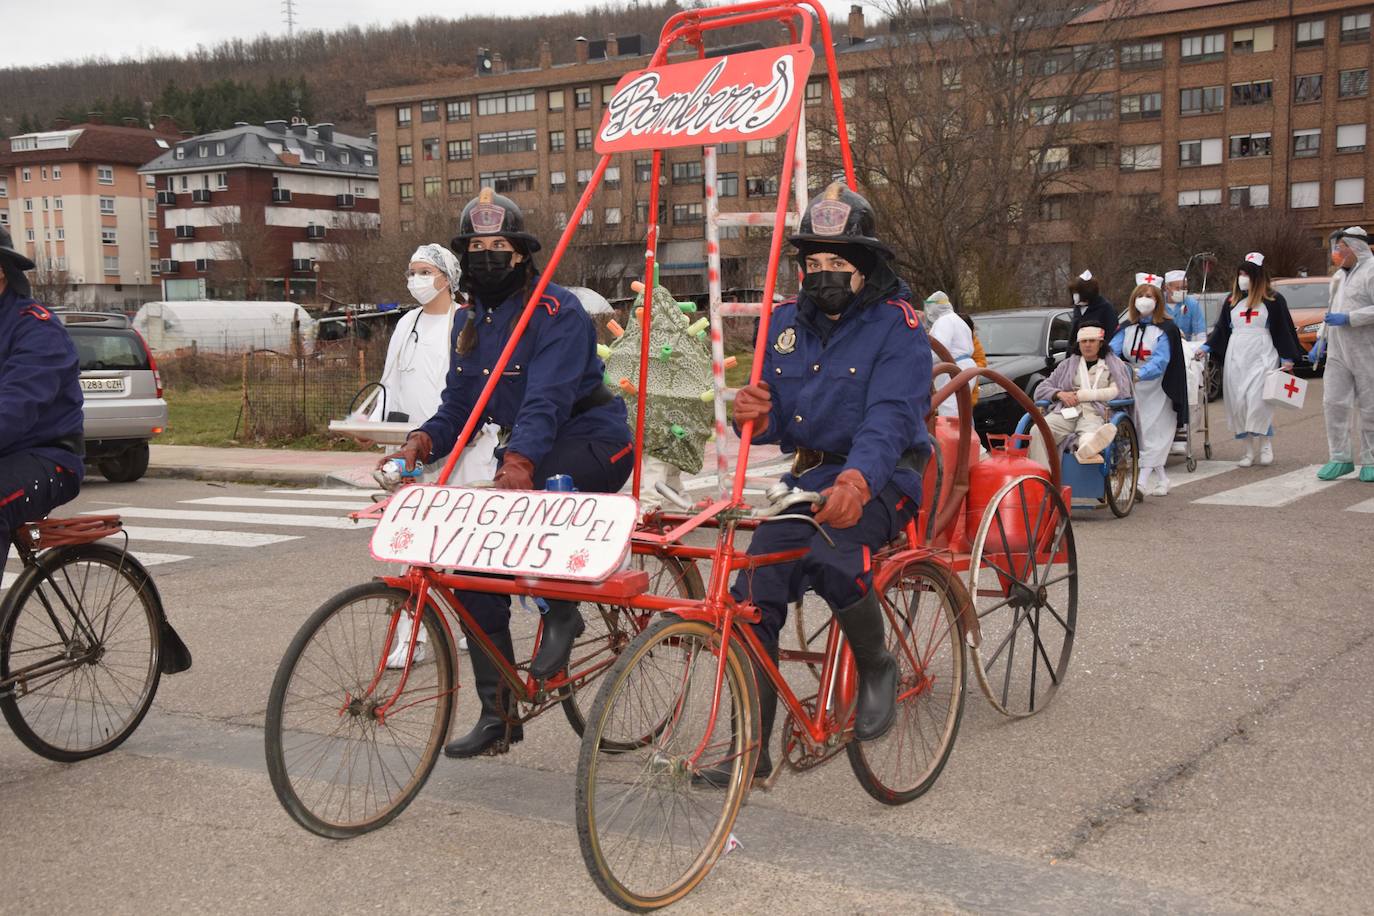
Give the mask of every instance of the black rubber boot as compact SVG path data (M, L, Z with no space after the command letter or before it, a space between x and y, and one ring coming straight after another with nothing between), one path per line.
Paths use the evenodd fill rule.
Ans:
M584 632L585 626L577 604L573 602L560 600L548 600L548 609L543 618L543 629L539 649L530 666L530 674L537 680L546 680L564 670L568 665L574 641Z
M481 713L472 730L466 735L447 744L443 753L450 758L466 758L482 755L494 755L506 753L512 745L523 740L523 727L518 723L512 724L507 718L514 712L514 703L507 687L498 670L484 652L472 644L470 655L474 671L475 689L481 703ZM513 646L510 632L506 630L498 634L489 634L492 641L508 661L513 661Z
M860 741L871 741L882 737L894 724L896 712L897 662L885 647L884 616L876 593L871 591L862 598L846 608L835 611L836 618L846 637L855 658L859 679L858 696L853 735Z
M758 687L760 719L760 746L753 778L760 781L771 775L773 767L770 750L771 736L775 720L778 700L776 689L767 675L755 666L754 672ZM724 762L703 770L693 777L693 785L724 789L728 786L733 768ZM778 660L778 648L774 646L769 649L769 654L776 667Z

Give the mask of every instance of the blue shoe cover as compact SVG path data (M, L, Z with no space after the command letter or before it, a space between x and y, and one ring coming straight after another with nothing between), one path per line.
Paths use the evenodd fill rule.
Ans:
M1317 476L1319 480L1334 480L1340 477L1353 473L1355 469L1353 463L1332 461L1327 463L1318 471ZM1374 475L1374 467L1364 469ZM1362 472L1362 479L1365 479Z

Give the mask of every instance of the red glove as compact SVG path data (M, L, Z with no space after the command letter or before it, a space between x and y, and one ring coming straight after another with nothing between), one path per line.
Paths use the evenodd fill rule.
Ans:
M864 506L870 499L870 492L866 481L861 473L855 469L846 469L839 474L833 486L822 492L826 502L813 517L818 524L828 524L832 527L841 529L853 527L860 519Z
M431 437L422 431L416 430L410 433L401 448L397 451L383 457L378 463L377 468L382 468L393 458L404 458L407 472L414 469L419 464L427 463L430 459L433 448Z
M757 385L747 385L737 390L734 402L734 420L741 425L750 421L763 421L756 425L756 431L761 432L766 429L771 408L771 396L768 384L762 381Z
M534 463L524 456L512 451L507 451L504 456L500 467L494 477L495 488L503 489L534 490L533 478Z

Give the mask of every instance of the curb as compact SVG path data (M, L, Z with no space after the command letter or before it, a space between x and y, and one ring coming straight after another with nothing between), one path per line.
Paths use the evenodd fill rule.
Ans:
M231 467L165 466L150 465L144 476L150 478L192 480L216 482L258 484L264 483L294 486L321 487L336 483L331 474L315 471L275 469L256 469Z

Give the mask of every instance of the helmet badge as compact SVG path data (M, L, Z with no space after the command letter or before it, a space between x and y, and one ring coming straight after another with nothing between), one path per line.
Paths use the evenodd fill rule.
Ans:
M843 234L852 209L850 205L839 200L822 199L814 203L810 213L813 232L818 235L829 236L839 236Z
M479 203L471 208L470 217L474 233L478 235L499 235L505 219L506 212L504 208L494 203Z

